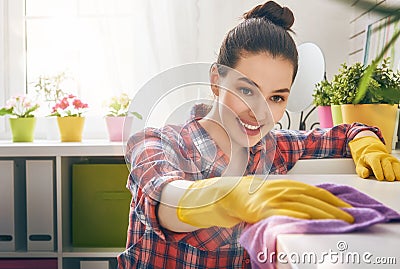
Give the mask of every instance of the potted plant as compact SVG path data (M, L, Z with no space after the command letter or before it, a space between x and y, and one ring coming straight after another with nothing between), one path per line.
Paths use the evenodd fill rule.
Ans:
M51 113L52 109L58 100L60 100L68 94L64 90L63 85L67 77L66 72L61 72L53 75L40 75L35 81L31 82L38 98L41 102L42 105L38 115L47 115ZM44 118L46 125L46 138L50 140L55 140L59 139L59 134L56 117L46 117Z
M352 103L356 95L358 88L358 84L362 77L364 72L364 66L360 63L356 63L350 66L345 63L343 63L340 68L338 73L334 76L330 84L332 88L330 99L332 105L331 109L332 109L333 124L336 125L343 123L341 105L344 104Z
M114 96L110 99L104 102L107 112L105 119L107 127L110 142L111 141L122 141L127 139L130 133L131 128L133 120L133 116L139 119L142 119L142 116L137 112L129 111L129 107L131 100L127 93L123 93L118 96Z
M313 95L313 102L316 107L317 105L317 110L321 129L322 128L329 128L333 126L331 107L331 102L330 98L332 90L332 86L331 85L327 80L323 80L315 85L315 87Z
M344 123L360 122L365 124L380 127L387 146L387 148L390 152L395 128L397 123L396 121L398 106L400 102L400 71L394 72L390 67L390 61L387 57L380 65L376 65L366 86L365 90L361 96L359 94L360 84L363 77L370 66L365 66L360 63L356 63L350 66L343 64L339 72L334 78L331 83L332 87L332 95L338 100L341 105L341 110Z
M54 106L57 101L61 99L68 94L61 88L61 85L66 78L65 72L62 72L52 76L44 75L39 76L34 86L37 94L42 100L48 104L50 109Z
M82 140L82 136L84 125L85 119L82 115L88 110L88 104L81 101L79 98L72 94L68 94L68 95L59 100L52 109L50 116L57 116L57 123L59 128L61 141L64 142L79 142Z
M8 115L12 116L9 119L13 142L32 142L34 138L34 132L36 123L36 119L33 113L39 108L39 104L34 101L29 96L23 95L13 96L6 102L6 106L0 109L0 116Z

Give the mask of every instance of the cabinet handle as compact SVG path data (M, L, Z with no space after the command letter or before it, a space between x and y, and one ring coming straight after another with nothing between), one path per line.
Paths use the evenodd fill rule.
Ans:
M12 241L13 240L13 236L11 235L0 235L0 241L4 242L5 241Z
M29 238L30 241L50 241L52 237L50 235L40 234L36 234L34 235L30 235Z

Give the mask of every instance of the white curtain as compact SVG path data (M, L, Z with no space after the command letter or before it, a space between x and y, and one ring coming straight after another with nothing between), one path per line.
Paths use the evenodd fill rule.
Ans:
M244 1L231 1L228 6L227 1L217 0L172 0L166 1L151 0L147 1L136 1L135 9L142 11L135 16L134 24L136 33L134 41L134 65L135 89L140 89L143 84L159 73L168 69L185 64L199 62L205 62L210 63L216 60L219 47L227 31L238 23L243 10ZM179 119L183 120L187 118L189 113L186 102L199 98L209 98L211 90L204 86L195 86L177 90L159 100L158 104L146 104L154 108L148 124L154 126L161 126L167 123L175 122ZM145 89L151 92L159 92L158 89ZM167 91L172 89L164 89Z
M89 103L91 116L98 118L88 121L87 132L94 132L86 137L98 137L99 126L104 126L102 115L102 103L111 96L124 92L133 95L150 79L161 72L179 65L196 62L212 62L216 60L219 47L227 31L236 25L240 20L242 13L260 1L190 0L119 0L115 1L103 0L26 0L27 48L27 68L28 92L34 92L34 83L40 75L53 75L66 70L74 79L63 84L65 91L77 93L85 101ZM180 102L188 96L179 96L175 101Z
M133 46L134 54L133 63L136 85L143 83L158 73L172 67L186 63L193 62L198 60L198 22L199 12L198 0L172 0L167 1L153 0L141 0L135 2L135 14L133 23L134 27L134 42Z

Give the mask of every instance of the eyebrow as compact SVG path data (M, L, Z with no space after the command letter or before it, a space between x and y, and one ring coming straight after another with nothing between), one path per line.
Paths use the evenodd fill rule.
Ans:
M260 87L255 82L251 80L246 77L241 77L237 80L243 81L253 86L255 86L260 89Z
M287 88L282 88L284 89L279 89L272 92L277 93L287 93L285 92L290 93L290 90Z
M243 81L253 86L256 86L259 90L260 88L255 82L251 80L246 77L241 77L237 80ZM290 93L290 90L287 88L282 88L284 89L279 89L272 92L276 93Z

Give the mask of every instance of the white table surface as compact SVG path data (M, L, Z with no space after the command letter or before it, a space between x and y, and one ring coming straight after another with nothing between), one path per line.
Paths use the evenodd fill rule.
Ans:
M400 222L394 223L377 224L363 230L350 233L336 234L291 234L279 235L277 241L277 252L282 252L287 255L303 255L307 252L312 252L316 254L316 257L322 257L324 252L331 253L337 252L333 257L338 262L330 262L328 256L325 256L325 261L321 262L322 258L315 263L306 262L296 263L290 263L290 259L287 260L288 263L277 263L277 268L299 268L303 269L316 268L400 268ZM311 184L317 184L327 182L349 185L369 195L382 203L399 212L400 212L400 181L394 182L380 182L373 179L363 179L353 174L307 175L303 174L299 175L294 174L290 175L269 176L272 179L283 178L299 180ZM391 265L387 264L381 265L374 264L377 258L393 258L397 264ZM361 257L359 263L356 258L347 258L349 253L356 253L353 255ZM338 244L347 246L345 251L338 250ZM365 255L366 260L370 260L372 264L368 264L361 259ZM345 260L349 260L348 264Z

